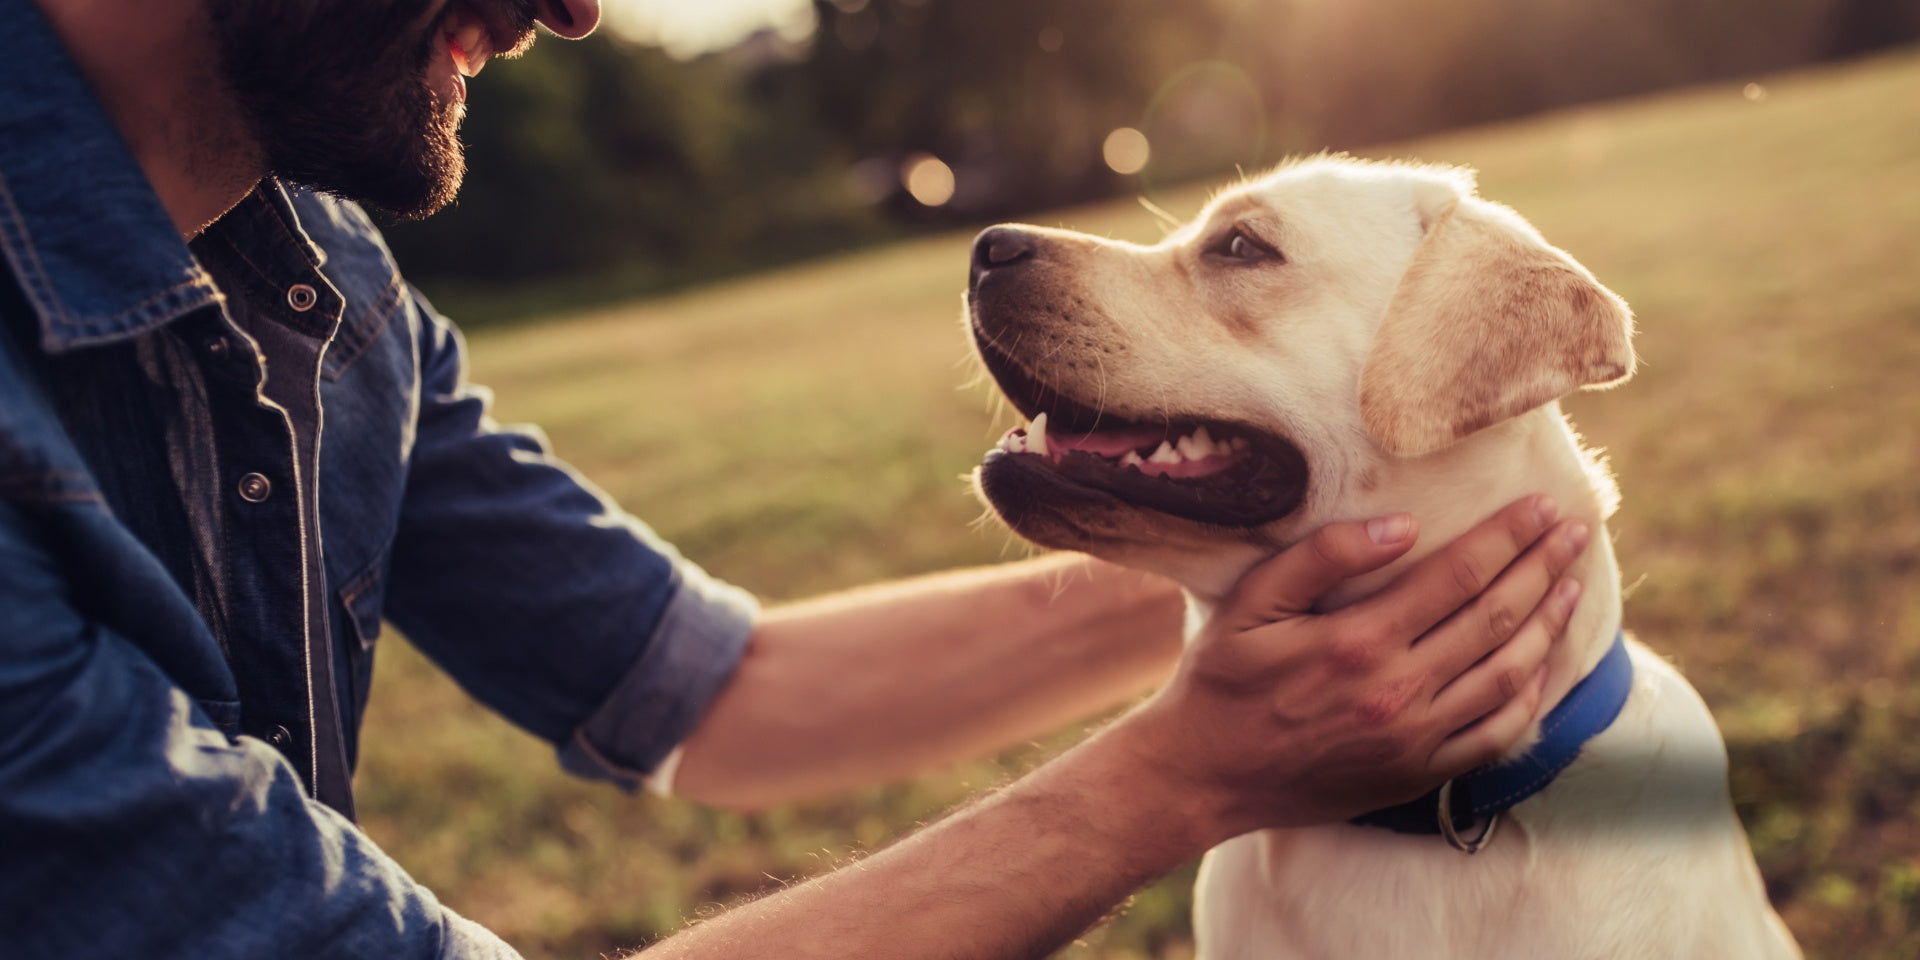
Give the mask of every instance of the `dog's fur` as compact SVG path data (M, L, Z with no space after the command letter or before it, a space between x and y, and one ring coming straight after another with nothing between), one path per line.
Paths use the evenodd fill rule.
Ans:
M1196 625L1249 567L1327 523L1408 510L1420 521L1420 546L1390 567L1346 584L1323 602L1335 608L1379 589L1401 570L1517 497L1542 490L1597 532L1571 573L1585 588L1567 631L1553 645L1542 715L1594 666L1620 627L1620 581L1603 523L1617 504L1614 484L1559 413L1559 396L1624 380L1634 367L1628 306L1510 210L1479 198L1464 170L1320 157L1287 166L1219 195L1194 222L1149 247L1064 231L1017 227L1031 254L976 273L968 309L974 337L1015 359L1026 376L1084 404L1134 422L1189 418L1252 426L1297 446L1307 465L1306 492L1290 514L1254 527L1219 526L1136 506L1122 498L1063 496L1045 484L996 482L994 457L980 471L982 495L1016 532L1042 545L1079 550L1175 578L1187 588ZM1468 858L1439 839L1348 825L1248 834L1211 851L1200 872L1194 925L1204 958L1787 958L1800 954L1772 909L1727 793L1725 746L1699 696L1667 663L1633 643L1634 688L1622 713L1551 786L1514 809L1486 851ZM1247 261L1229 254L1236 229L1278 256Z

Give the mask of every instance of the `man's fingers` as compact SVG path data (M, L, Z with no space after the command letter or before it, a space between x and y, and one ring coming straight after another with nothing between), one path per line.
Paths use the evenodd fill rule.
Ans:
M1541 666L1515 697L1503 707L1443 740L1435 749L1429 761L1429 771L1433 776L1447 778L1458 776L1495 760L1504 754L1532 722L1540 704L1546 678L1546 670Z
M1553 612L1558 595L1549 592L1565 586L1559 580L1585 548L1590 535L1584 522L1566 521L1535 542L1521 558L1510 565L1482 595L1432 630L1415 645L1416 655L1443 684L1518 635L1521 626L1542 611ZM1564 627L1564 618L1556 627Z
M1255 626L1308 611L1319 597L1341 581L1379 568L1408 551L1418 537L1413 517L1403 513L1361 521L1342 522L1326 525L1304 540L1252 569L1239 581L1225 605L1243 626Z
M1344 615L1364 617L1383 625L1383 635L1415 639L1476 597L1544 532L1556 516L1557 508L1551 498L1537 494L1514 502L1412 567L1386 589L1345 611Z
M1581 592L1581 584L1571 579L1560 581L1514 633L1510 640L1440 689L1433 698L1431 714L1438 729L1455 730L1496 710L1521 693L1526 683L1544 662L1553 640L1563 632Z

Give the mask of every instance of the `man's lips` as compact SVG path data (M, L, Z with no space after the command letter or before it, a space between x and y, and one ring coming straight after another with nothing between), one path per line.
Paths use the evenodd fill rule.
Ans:
M444 34L444 41L457 71L464 77L476 77L492 54L491 43L482 27L470 23L461 26L458 31L450 31Z
M458 72L465 77L477 76L489 58L496 52L516 52L531 43L532 23L523 13L517 18L497 3L476 4L467 0L455 0L448 6L441 28L442 39Z
M456 72L463 77L477 76L494 54L512 57L524 52L533 43L535 22L544 23L562 37L576 38L590 32L599 18L598 0L448 0L439 11L439 41L447 51ZM460 84L460 93L464 97L464 84Z

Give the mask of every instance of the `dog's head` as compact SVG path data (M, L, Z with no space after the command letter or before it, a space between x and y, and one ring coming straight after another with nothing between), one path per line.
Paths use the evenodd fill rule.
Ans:
M1042 545L1086 551L1195 584L1219 586L1256 560L1353 508L1356 490L1376 482L1382 468L1441 454L1490 428L1580 388L1618 383L1633 370L1628 307L1511 210L1476 197L1470 173L1451 169L1317 157L1222 193L1196 220L1150 247L1065 231L1006 225L982 232L974 248L967 314L976 350L1009 400L1032 423L1005 436L976 472L977 487L994 511L1019 534Z

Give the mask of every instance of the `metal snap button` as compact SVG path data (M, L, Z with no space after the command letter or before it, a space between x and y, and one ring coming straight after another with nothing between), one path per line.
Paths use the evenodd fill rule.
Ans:
M292 743L292 735L284 726L276 725L265 735L266 742L275 748L281 750L287 749Z
M318 298L316 289L310 285L302 283L293 285L287 292L287 302L292 309L298 312L305 312L311 309L316 305Z
M227 357L230 347L228 340L225 336L217 336L207 343L205 348L210 356L217 360L223 360Z
M268 499L271 493L271 485L269 480L262 474L255 472L244 475L238 483L238 492L242 499L252 503L259 503Z

